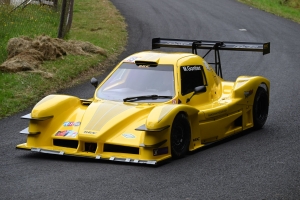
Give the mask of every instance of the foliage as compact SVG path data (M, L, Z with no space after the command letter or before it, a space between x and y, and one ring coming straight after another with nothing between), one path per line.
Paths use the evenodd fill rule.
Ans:
M54 61L46 61L41 65L40 70L54 74L53 78L45 78L42 73L28 72L21 72L14 74L10 73L0 72L0 118L5 117L17 112L37 103L40 99L49 94L55 93L60 89L68 87L100 74L103 72L105 63L111 60L123 50L127 40L126 24L124 19L111 3L107 0L97 1L99 0L89 0L89 4L84 0L76 0L74 5L73 22L70 33L68 34L67 39L74 40L85 41L89 42L106 50L108 55L107 58L101 55L85 56L77 56L69 55ZM17 9L11 13L12 7L5 5L0 5L0 26L5 26L4 30L0 30L0 37L5 39L0 41L0 65L7 57L6 47L8 40L13 37L26 36L33 37L44 34L48 35L56 38L59 24L59 17L56 12L49 7L36 5L29 5L24 9ZM41 18L45 18L42 23L37 22Z

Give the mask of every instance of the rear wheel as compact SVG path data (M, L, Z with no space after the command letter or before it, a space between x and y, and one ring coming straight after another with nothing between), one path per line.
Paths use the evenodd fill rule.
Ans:
M262 128L265 123L267 119L268 113L269 103L269 99L267 91L263 88L262 87L258 87L255 96L253 108L253 116L254 128L258 129Z
M187 118L184 114L178 114L175 118L172 125L171 134L171 149L172 157L175 158L179 158L184 157L184 156L187 152L189 148L190 141L191 135L191 131L189 122Z

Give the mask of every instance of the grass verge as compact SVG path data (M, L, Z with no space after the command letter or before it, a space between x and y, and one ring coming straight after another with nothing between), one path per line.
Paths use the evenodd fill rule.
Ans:
M51 37L56 37L59 23L59 14L48 7L33 5L28 6L23 10L20 8L13 11L13 7L5 4L0 4L0 28L1 26L0 33L0 64L4 62L7 56L6 46L9 39L14 37L25 36L32 37L46 33Z
M84 0L76 0L74 6L73 21L71 30L66 39L87 41L97 46L104 48L109 56L105 57L100 55L86 56L77 56L69 55L55 61L47 61L42 64L41 70L55 74L53 78L44 78L41 74L32 72L6 73L0 71L0 118L6 117L12 114L22 110L36 103L43 97L49 94L54 93L58 90L68 87L81 82L93 76L100 75L103 71L105 67L105 63L111 60L115 60L115 57L122 52L127 40L126 24L123 18L109 0L89 0L88 2ZM33 37L42 34L42 28L36 28L36 23L33 16L28 18L33 20L21 20L25 27L32 27L27 29L21 28L23 31L16 30L11 26L18 24L21 26L20 17L14 16L6 26L6 32L0 31L0 36L4 35L7 43L8 39L14 37L18 37L22 35ZM53 26L53 21L49 20L49 22L44 22L43 26L47 27L47 33L53 32L50 36L55 37L59 21L57 21L57 26ZM37 10L37 5L25 7L23 12L32 11L31 9ZM6 48L2 46L1 51ZM0 21L3 16L0 15ZM48 29L51 25L53 28ZM4 23L4 19L0 22Z
M274 14L294 21L298 23L300 23L300 1L298 0L239 0L239 1L247 4L257 8Z

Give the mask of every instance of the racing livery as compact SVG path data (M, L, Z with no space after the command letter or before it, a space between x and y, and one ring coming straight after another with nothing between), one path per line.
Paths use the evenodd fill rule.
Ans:
M155 164L167 159L183 157L188 151L193 151L206 145L250 128L258 129L263 127L267 119L269 103L270 84L269 80L261 76L240 76L233 82L223 80L220 56L220 51L252 51L266 54L270 53L270 43L229 42L217 41L193 40L155 38L151 41L153 50L136 53L122 60L99 85L97 79L92 78L91 82L96 88L93 98L89 99L81 99L73 96L63 95L50 95L38 102L29 114L22 117L29 120L29 126L19 133L27 135L27 143L16 145L18 149L30 150L34 152L85 157L91 158L134 163ZM193 53L183 52L170 52L154 50L158 48L172 48L191 49ZM214 63L208 63L204 59L210 52L214 52ZM197 51L203 49L208 51L203 57L199 56Z

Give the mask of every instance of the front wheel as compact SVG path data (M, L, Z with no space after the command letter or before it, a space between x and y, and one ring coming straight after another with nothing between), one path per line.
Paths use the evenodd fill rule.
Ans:
M255 129L259 129L262 128L265 123L267 119L269 106L269 99L267 91L264 88L260 87L259 86L256 92L253 107L253 117L254 127Z
M184 157L184 156L187 152L189 148L190 141L191 135L191 131L189 122L187 118L184 114L178 114L175 118L172 125L171 134L171 149L172 157L175 158L179 158Z

